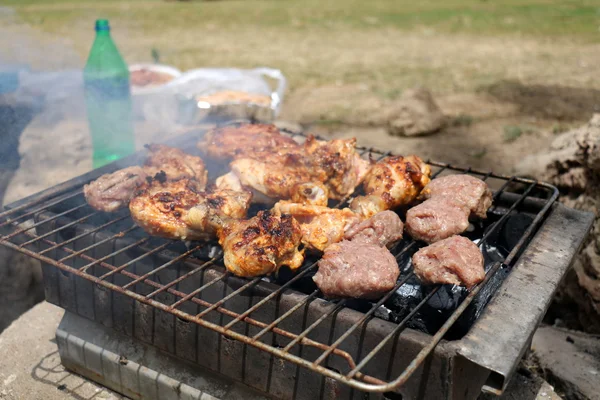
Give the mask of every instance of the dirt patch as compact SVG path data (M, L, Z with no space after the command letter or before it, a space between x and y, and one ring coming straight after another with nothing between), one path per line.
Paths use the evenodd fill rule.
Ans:
M511 103L518 107L518 111L522 114L538 116L544 118L551 118L559 120L588 120L594 112L600 112L600 90L589 88L571 87L556 85L544 85L526 84L516 81L501 81L485 87L480 90L502 101Z

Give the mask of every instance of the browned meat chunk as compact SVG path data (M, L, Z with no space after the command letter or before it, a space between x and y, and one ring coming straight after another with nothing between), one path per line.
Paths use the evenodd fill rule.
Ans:
M279 130L275 125L265 124L244 124L221 127L213 129L207 132L202 140L197 146L209 157L216 160L228 161L257 153L265 154L282 152L285 153L288 148L293 151L300 148L299 144L295 142L292 138L282 135Z
M135 223L151 235L174 239L189 240L206 240L212 238L213 234L190 228L186 221L189 210L201 201L203 195L196 180L184 179L176 181L168 181L155 179L141 186L130 202L129 207L132 218Z
M107 212L113 212L123 207L127 206L137 188L144 183L147 175L141 167L135 166L122 169L110 174L106 174L84 186L84 194L87 202L96 210Z
M362 185L366 196L356 197L349 206L352 210L366 218L370 217L381 211L390 210L413 203L422 190L430 181L431 168L417 156L393 156L387 157L373 165L364 177Z
M463 204L470 210L471 216L482 218L486 218L486 213L492 202L492 194L486 183L482 180L469 175L462 174L460 175L450 175L435 179L430 182L421 193L421 197L427 199L441 196L452 199L456 203Z
M150 152L145 164L144 168L147 173L152 176L162 171L166 174L167 179L172 180L187 178L195 180L198 184L201 190L207 185L207 172L203 160L199 157L188 154L184 152L180 149L158 144L151 144L146 146Z
M389 211L384 211L376 214L372 217L360 223L356 224L348 229L345 234L345 238L354 242L377 244L383 247L389 247L398 241L402 239L403 228L403 224L399 217L395 212Z
M301 231L298 223L290 214L282 214L275 210L261 211L254 217L248 220L231 222L219 232L219 241L224 251L224 263L228 271L238 276L245 277L253 277L272 273L277 271L281 266L286 265L292 270L299 268L304 260L304 253L299 248L301 241Z
M400 272L396 260L389 250L376 244L364 243L355 243L346 240L330 245L325 251L323 258L318 262L319 270L312 279L327 298L357 298L376 299L394 288Z
M434 197L407 211L406 218L406 229L413 239L424 241L428 243L433 243L463 232L469 227L469 209L466 207L453 201L452 199L444 197Z
M421 249L413 255L412 260L414 271L417 276L423 283L430 284L448 284L461 285L470 288L479 283L485 278L484 263L483 256L477 245L467 238L459 236L453 236Z

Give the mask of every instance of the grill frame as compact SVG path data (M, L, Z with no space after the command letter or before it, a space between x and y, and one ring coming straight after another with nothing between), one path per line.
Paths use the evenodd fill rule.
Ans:
M138 282L142 281L179 297L178 301L170 307L152 299L158 292L154 293L150 296L144 296L88 274L65 264L68 259L58 262L54 258L46 256L48 249L36 252L25 247L34 244L31 239L17 243L18 229L0 238L0 243L30 256L38 259L50 266L82 278L104 287L116 293L124 294L141 303L174 315L179 318L192 322L223 335L247 344L300 366L313 370L326 377L340 381L358 390L376 392L386 392L396 390L405 384L409 378L435 349L443 336L485 284L499 268L502 264L497 264L489 271L484 282L471 291L459 308L430 340L402 373L396 378L388 382L358 373L352 378L346 377L340 373L319 365L315 365L309 361L295 356L288 352L249 338L231 330L225 330L222 326L211 323L200 317L209 313L206 310L195 316L180 311L175 308L191 296L184 293L173 291L171 286L165 289L164 285L151 281L144 280L151 275L141 276L126 271L126 266L113 273L127 275ZM503 263L511 266L518 259L520 254L544 219L547 213L556 207L552 205L558 196L558 190L550 185L527 179L505 176L471 170L470 168L460 168L447 164L427 161L432 165L444 170L449 169L462 172L466 172L486 178L490 177L504 180L505 184L495 195L495 200L499 200L502 196L503 191L510 183L518 183L528 185L522 196L511 199L513 209L520 206L540 208L533 222L514 249ZM54 199L60 199L64 202L63 196L68 196L73 189L103 174L127 165L133 165L139 163L143 156L137 154L118 164L113 164L91 172L73 180L9 206L7 211L0 213L0 218L10 216L20 212L25 211L24 219L40 213L29 210L36 205L48 203L52 204ZM275 327L272 331L279 335L286 336L298 341L305 346L316 347L322 350L330 350L330 345L315 342L308 338L294 339L288 335L294 334ZM87 259L88 263L95 263L113 271L116 267L105 262L86 255L80 250L74 250L66 257ZM220 306L235 296L230 295L211 304L205 304L192 300L200 305L227 315L228 310ZM526 197L535 188L543 188L551 193L550 198L546 201L537 200ZM355 330L361 328L364 322L370 323L370 314L364 314L354 319L352 325ZM46 238L58 232L45 232L44 237L33 238L46 243L49 247L58 245ZM54 215L54 220L48 219L34 223L33 228L60 219L62 215ZM347 360L354 359L351 355L338 349L331 352ZM248 281L246 289L259 285L260 281L256 279ZM295 310L299 310L303 304L307 304L311 296L305 296L302 303L297 303ZM165 269L181 260L171 260L165 265L161 265L157 269ZM272 299L279 297L278 291L274 291L267 296ZM176 142L184 143L191 136L186 134L184 138L180 138ZM261 328L274 326L274 320L270 324L258 323ZM254 324L259 321L254 321L246 316L244 322ZM85 221L78 220L69 222L74 226ZM206 263L198 268L207 269L211 265ZM362 149L376 154L375 149ZM448 346L441 346L450 348L458 343L454 342ZM400 324L394 329L404 330ZM326 354L320 357L322 362L326 359ZM378 152L381 157L390 154ZM158 253L162 248L155 248L154 252ZM388 333L389 338L393 337L395 333ZM234 294L244 292L238 289ZM335 311L330 311L327 315L332 315ZM278 290L283 291L287 284ZM94 266L90 264L86 269ZM170 143L175 146L179 143ZM143 244L138 241L136 245ZM65 229L64 225L59 230ZM135 285L130 283L128 287ZM94 245L99 246L100 242ZM372 308L373 313L376 307ZM192 254L191 250L188 255Z

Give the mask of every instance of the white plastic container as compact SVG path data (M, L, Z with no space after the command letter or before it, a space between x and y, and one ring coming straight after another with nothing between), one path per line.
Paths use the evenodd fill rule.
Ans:
M171 80L165 83L151 84L140 86L131 83L131 91L134 114L136 119L158 124L163 127L167 128L176 123L178 117L177 104L173 92L168 90L169 86L178 78L182 75L181 71L173 67L167 65L153 64L135 64L128 67L131 74L137 71L146 70L171 76Z

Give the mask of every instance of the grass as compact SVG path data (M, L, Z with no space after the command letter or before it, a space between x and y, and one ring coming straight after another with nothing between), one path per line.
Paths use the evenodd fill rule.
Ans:
M59 29L62 24L100 12L111 18L135 19L148 30L175 23L186 26L192 23L199 28L215 24L227 29L248 26L274 27L289 30L307 30L324 27L331 29L380 29L387 28L412 29L423 27L443 32L481 34L502 34L567 35L598 41L600 17L600 4L591 0L569 1L531 0L527 1L511 0L423 0L418 2L379 0L366 1L358 0L332 0L324 2L320 0L270 0L257 1L239 0L221 1L167 2L160 0L104 0L100 3L89 0L5 0L3 5L15 7L27 22L44 24L48 29Z

